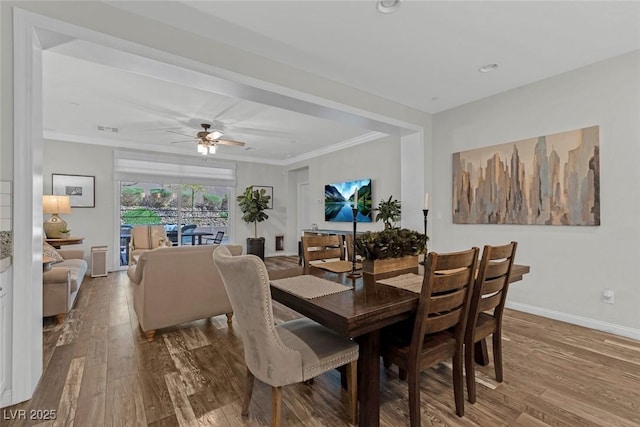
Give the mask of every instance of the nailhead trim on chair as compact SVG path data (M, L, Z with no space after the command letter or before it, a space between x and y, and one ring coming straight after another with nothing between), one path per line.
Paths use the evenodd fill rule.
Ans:
M269 330L272 334L275 339L276 343L280 349L290 352L299 354L300 352L292 349L288 347L283 344L279 335L276 331L274 327L274 320L271 316L271 310L269 310L269 302L267 301L265 305L266 313L268 317L268 324ZM259 259L254 258L250 260L252 260L257 266L261 276L261 284L264 291L268 293L270 292L270 282L266 276L265 278L264 269L260 267Z

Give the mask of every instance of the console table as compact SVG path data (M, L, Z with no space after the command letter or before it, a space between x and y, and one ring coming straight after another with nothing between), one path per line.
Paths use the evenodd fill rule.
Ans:
M68 237L70 238L52 239L45 239L46 242L55 248L58 249L62 246L80 244L82 244L85 238L83 237Z

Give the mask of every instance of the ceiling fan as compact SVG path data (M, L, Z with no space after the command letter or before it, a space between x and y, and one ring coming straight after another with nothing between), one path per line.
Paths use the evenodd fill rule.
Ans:
M203 130L197 133L195 139L197 142L197 152L203 155L215 154L217 145L243 146L246 144L242 142L224 139L220 139L224 134L222 131L216 130L209 131L212 125L205 123L201 124ZM188 135L173 131L166 131L168 132L186 136ZM175 141L171 143L192 142L190 141Z

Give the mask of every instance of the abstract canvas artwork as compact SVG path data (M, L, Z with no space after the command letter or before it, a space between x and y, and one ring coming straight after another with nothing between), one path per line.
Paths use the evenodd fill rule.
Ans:
M457 224L529 224L552 225L600 225L600 200L599 125L586 128L476 149L453 154L453 222Z

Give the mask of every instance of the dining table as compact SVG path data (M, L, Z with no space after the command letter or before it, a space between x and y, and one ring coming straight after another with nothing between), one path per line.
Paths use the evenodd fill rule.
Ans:
M353 338L359 345L358 376L358 393L359 411L358 426L378 427L380 420L380 332L382 328L411 317L417 310L419 294L396 287L377 283L377 281L409 272L422 274L422 268L375 275L365 274L359 277L350 278L347 273L337 273L311 266L301 266L269 271L270 281L304 275L311 275L352 287L351 289L315 298L304 298L279 287L271 286L272 299L321 324L342 336ZM514 264L509 283L521 280L529 271L529 266ZM479 362L486 365L486 345L483 340L478 349L485 348L484 354L479 354Z

